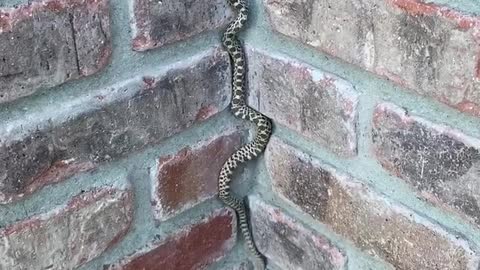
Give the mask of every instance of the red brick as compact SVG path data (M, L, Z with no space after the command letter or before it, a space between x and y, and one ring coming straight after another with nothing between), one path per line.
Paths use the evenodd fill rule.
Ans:
M204 32L225 27L232 18L232 13L227 1L217 0L184 1L172 0L154 1L146 0L134 0L134 28L133 49L139 51L143 51L176 42L184 40Z
M107 89L97 90L99 94L83 98L79 106L79 100L73 100L60 108L42 108L40 114L36 110L26 114L20 119L12 119L8 125L0 125L1 140L0 145L0 203L12 202L31 194L44 186L61 181L75 174L91 170L107 162L121 159L134 152L142 150L209 118L228 106L230 91L228 72L230 66L227 54L217 49L211 49L172 65L167 71L144 78L136 78L124 83L118 84ZM24 119L36 119L33 123L25 122Z
M328 73L286 56L252 48L247 49L250 74L249 85L251 90L250 97L250 103L268 116L274 119L276 123L283 125L311 139L335 153L341 156L351 157L357 154L357 114L358 94L351 83L332 74Z
M111 38L109 20L108 0L43 0L23 5L17 8L0 8L0 103L11 101L32 94L40 88L53 87L68 81L97 73L107 65L111 54Z
M273 182L273 190L282 197L291 202L318 221L324 224L338 234L354 243L358 248L389 263L396 269L448 270L453 269L478 270L480 257L464 238L417 214L411 210L390 200L377 192L367 185L342 172L290 146L275 137L270 143L266 154L267 168Z
M228 158L241 144L241 133L234 133L217 137L207 142L201 142L192 147L187 147L176 153L171 155L160 157L158 161L158 171L153 180L153 201L156 217L160 220L165 220L178 213L210 198L216 195L217 191L217 181L220 170L223 164Z
M408 13L412 15L417 15L421 16L422 15L434 15L437 10L436 6L434 4L430 4L422 3L418 1L414 0L391 0L393 4L397 5L400 8L404 10Z
M443 6L419 0L366 0L359 4L353 0L331 2L319 0L291 0L287 1L271 0L264 0L270 23L275 31L358 66L395 82L421 95L435 99L459 110L480 117L480 17L468 14Z
M235 215L231 210L222 209L216 211L198 223L182 228L173 235L161 242L152 244L147 250L140 251L119 263L114 265L106 265L103 269L116 270L151 270L164 269L187 270L199 270L204 269L224 256L233 246L236 240L236 224Z
M97 257L110 247L116 244L126 233L130 226L133 215L133 200L131 192L112 188L100 188L74 197L69 203L59 209L18 222L0 230L0 269L74 269Z
M374 116L372 135L373 142L372 146L376 157L383 167L407 182L416 191L422 196L434 204L459 212L469 220L480 225L480 185L478 181L480 177L480 139L467 136L460 131L449 127L436 124L416 116L409 115L403 110L392 104L384 103L377 106Z
M272 206L261 200L257 195L249 198L252 220L252 225L254 237L258 248L269 260L282 267L282 269L322 269L326 270L345 269L347 259L344 253L335 246L324 236L313 230L306 227L299 221L294 219L285 213L280 208Z

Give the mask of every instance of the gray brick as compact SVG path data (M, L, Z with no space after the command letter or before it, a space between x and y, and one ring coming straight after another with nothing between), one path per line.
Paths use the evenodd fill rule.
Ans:
M306 227L291 217L284 213L281 209L268 204L260 199L258 196L249 197L252 220L252 226L254 234L254 238L259 249L268 259L285 270L303 269L307 270L323 270L344 269L347 259L343 251L341 251L335 246L325 237L317 232Z
M389 103L384 103L377 106L374 117L372 134L373 144L373 150L377 158L383 167L406 181L422 196L437 205L456 209L468 217L468 219L480 225L480 184L478 180L480 176L480 139L470 137L457 130L448 127L435 124L415 116L408 115L405 111Z
M129 191L107 188L101 188L84 193L75 197L62 208L12 224L0 230L0 269L20 270L27 269L74 269L97 257L110 247L116 244L127 232L133 217L133 194Z
M165 0L161 1L141 0L134 0L134 27L133 50L142 51L166 45L172 43L185 40L200 33L225 27L232 18L232 13L227 1L219 0Z
M478 62L480 51L480 41L477 34L480 29L480 18L420 0L364 0L360 2L355 0L339 1L307 0L264 0L270 23L275 31L332 55L359 66L408 88L419 94L436 99L461 111L480 116L480 70Z
M71 101L73 104L65 104L61 113L68 115L62 121L56 122L50 119L57 117L60 112L51 110L55 115L48 115L36 120L35 126L23 125L28 123L20 121L12 121L9 126L4 127L0 126L0 133L5 135L0 146L0 202L7 202L28 194L47 184L59 181L75 173L92 169L101 163L119 159L131 153L159 143L164 139L208 118L227 107L230 93L229 76L230 67L227 54L213 48L172 67L167 73L135 79L131 82L100 91L98 95ZM27 115L24 119L32 118ZM17 133L26 135L21 137ZM37 126L43 127L37 130Z
M43 1L37 1L12 9L0 8L0 103L7 102L32 94L41 88L53 87L70 80L92 75L105 67L108 63L111 52L111 41L108 0L95 1L65 0L47 0Z
M284 198L292 202L319 222L325 224L338 234L351 241L359 248L367 253L384 260L397 269L413 269L436 270L458 269L473 270L478 269L479 256L461 236L447 230L406 208L389 200L366 185L356 180L352 176L342 173L312 157L290 146L275 137L269 144L266 157L267 168L273 182L274 191Z
M296 131L304 136L313 140L341 156L355 156L357 149L357 136L356 131L358 94L350 83L332 74L327 73L294 59L279 55L273 55L265 51L249 48L248 53L250 76L249 80L250 94L250 103L278 123Z

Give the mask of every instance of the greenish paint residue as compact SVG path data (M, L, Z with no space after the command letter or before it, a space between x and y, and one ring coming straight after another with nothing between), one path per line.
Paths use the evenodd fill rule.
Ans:
M231 252L216 264L212 265L207 269L210 270L219 270L232 269L236 269L239 265L252 266L252 264L247 260L246 259L248 255L245 250L243 241L241 239L237 239L239 240L236 245L232 250L232 252ZM274 270L272 269L267 269L270 270ZM249 269L251 268L246 268Z
M8 8L17 7L17 6L32 2L32 0L2 0L4 1L0 4L0 8Z
M480 2L477 0L426 0L425 2L439 5L443 5L462 12L469 14L476 15L480 15Z

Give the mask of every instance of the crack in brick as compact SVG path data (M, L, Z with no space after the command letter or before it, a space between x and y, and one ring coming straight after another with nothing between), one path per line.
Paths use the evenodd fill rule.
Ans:
M69 13L69 20L72 33L72 35L74 50L75 58L77 70L79 76L82 75L81 71L79 58L78 53L77 43L76 36L76 32L74 24L74 17L73 13Z
M103 26L101 19L99 19L99 29L102 35L102 37L106 42L108 39L107 34L104 29Z
M20 75L24 74L23 70L22 72L18 72L2 75L0 75L0 78L4 78L7 79L12 78L18 76L22 76Z

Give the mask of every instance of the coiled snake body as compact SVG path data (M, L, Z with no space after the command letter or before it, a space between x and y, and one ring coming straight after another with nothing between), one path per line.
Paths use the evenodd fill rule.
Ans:
M252 141L238 149L224 164L220 172L218 183L219 198L227 205L236 211L238 218L238 223L247 247L256 258L256 262L257 268L265 269L265 262L262 255L258 251L253 241L246 214L245 205L243 201L233 196L230 192L230 185L233 172L240 164L253 159L261 154L265 149L270 137L272 130L271 120L259 112L250 107L246 104L245 81L246 76L245 57L242 47L236 36L247 21L248 11L247 3L243 0L227 0L236 12L236 17L228 26L223 35L222 42L233 61L233 81L232 85L233 91L231 103L231 110L236 117L250 121L256 125L257 129L255 137Z

